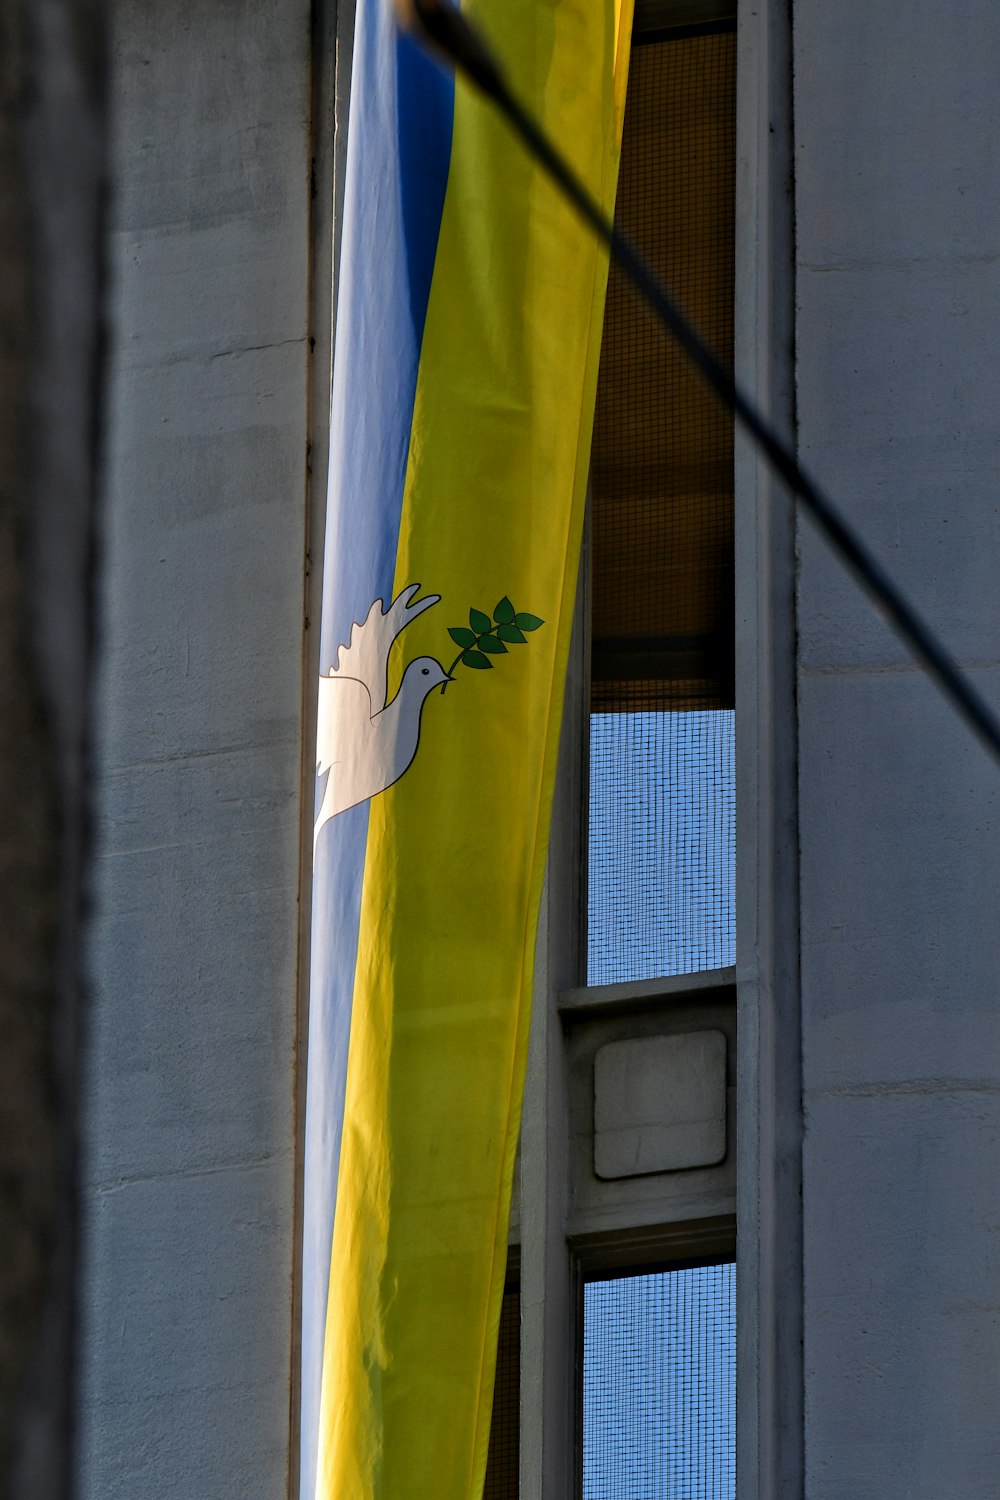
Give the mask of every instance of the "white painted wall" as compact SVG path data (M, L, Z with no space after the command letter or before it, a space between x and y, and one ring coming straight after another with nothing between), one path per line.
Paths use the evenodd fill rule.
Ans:
M283 1495L287 1484L294 1179L294 1106L309 307L310 7L306 0L122 0L115 6L112 87L115 112L110 303L111 366L107 408L101 679L95 718L99 817L91 937L92 984L85 1155L79 1486L80 1500L216 1500Z
M1000 1448L996 1406L1000 1360L1000 919L999 767L992 764L805 526L800 527L798 687L804 1117L805 1490L811 1500L984 1500L997 1494ZM794 7L797 272L797 377L801 451L994 704L1000 704L1000 234L1000 9L993 0L917 0L903 8L891 0L797 0Z

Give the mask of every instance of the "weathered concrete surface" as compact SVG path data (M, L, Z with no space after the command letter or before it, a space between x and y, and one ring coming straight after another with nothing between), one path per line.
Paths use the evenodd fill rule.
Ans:
M115 11L111 338L102 666L98 704L99 852L92 944L94 1011L89 1066L80 1495L219 1500L283 1495L287 1483L294 1183L294 1070L308 369L310 8L306 0L199 0L195 5L122 0Z
M1000 1457L996 1394L1000 1354L1000 1220L995 1207L1000 1165L1000 862L997 770L803 525L799 598L800 812L804 1109L806 1492L810 1499L984 1500L996 1494ZM991 0L963 0L947 13L928 0L901 9L887 0L839 6L796 0L797 368L801 450L994 704L1000 704L1000 380L1000 202L995 189L1000 137L1000 11Z
M594 1171L599 1178L612 1179L716 1165L726 1156L726 1036L720 1031L704 1030L675 1035L628 1039L603 1046L596 1053L593 1066L594 1120Z

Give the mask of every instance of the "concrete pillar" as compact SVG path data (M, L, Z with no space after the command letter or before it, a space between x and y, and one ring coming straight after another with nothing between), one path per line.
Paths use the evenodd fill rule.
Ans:
M1000 1348L996 1271L1000 1226L994 1207L1000 1160L999 772L805 525L801 526L798 614L804 1144L806 1491L810 1499L983 1500L996 1493L1000 1443L995 1411ZM802 453L989 699L1000 704L1000 638L997 353L1000 343L1000 201L996 192L1000 107L996 81L1000 12L991 0L963 0L945 13L929 0L901 8L887 0L841 5L795 0L798 410Z
M91 953L94 998L88 1070L79 1489L81 1500L125 1496L209 1500L282 1496L287 1485L292 1321L295 1065L309 364L311 6L304 0L201 0L184 4L121 0L114 10L110 337L101 670L96 712L97 850Z

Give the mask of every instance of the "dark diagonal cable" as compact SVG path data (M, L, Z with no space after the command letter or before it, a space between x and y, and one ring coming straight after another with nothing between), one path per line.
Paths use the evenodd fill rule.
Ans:
M1000 721L951 658L938 639L868 549L705 342L629 240L605 214L555 146L511 92L501 70L481 36L449 0L395 0L400 23L437 55L463 74L497 105L533 156L543 165L582 217L609 248L611 254L727 408L750 435L793 494L798 496L815 525L928 673L996 759L1000 762Z

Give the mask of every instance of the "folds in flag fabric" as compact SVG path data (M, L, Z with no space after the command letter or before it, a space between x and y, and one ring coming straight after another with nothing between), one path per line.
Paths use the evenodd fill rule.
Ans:
M396 31L385 0L358 0L337 318L319 699L302 1282L301 1500L474 1500L482 1490L529 1017L533 944L541 890L586 482L607 260L485 102L446 75ZM504 59L513 86L609 207L613 203L630 26L629 0L478 0L473 13Z

